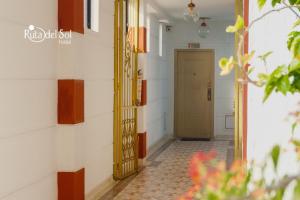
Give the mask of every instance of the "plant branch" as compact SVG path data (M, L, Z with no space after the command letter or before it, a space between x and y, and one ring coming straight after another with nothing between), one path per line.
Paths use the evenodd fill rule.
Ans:
M288 5L285 1L281 2L286 6L289 6L289 9L298 17L296 18L300 18L300 15L292 8L296 8L294 7L299 8L299 6L294 6Z
M243 81L246 77L247 81L246 79L243 83L242 81L243 84L250 83L258 87L261 87L261 85L259 85L257 81L252 80L249 76L247 71L246 66L243 65L242 57L243 53L243 47L245 36L246 35L242 34L239 37L239 41L237 51L237 55L238 65L241 70L243 77Z
M278 184L271 186L267 187L266 190L267 192L278 191L278 190L286 188L288 185L289 187L289 184L296 180L300 180L300 174L292 176L287 176L282 179Z
M246 66L243 65L242 59L242 55L244 54L243 50L244 40L247 36L250 30L253 26L255 24L259 21L271 14L275 12L280 12L286 9L288 9L292 11L299 19L300 17L300 15L292 8L299 8L299 6L288 5L287 3L283 1L283 3L285 6L275 9L270 10L253 20L249 25L249 26L244 29L243 34L242 32L239 36L239 41L237 51L237 56L238 66L241 70L243 76L243 80L246 80L242 83L250 83L256 86L260 87L263 86L256 81L255 81L250 78L247 71Z
M275 12L280 12L286 9L291 9L295 12L292 8L297 7L299 6L293 6L285 4L286 5L280 8L270 10L266 12L252 21L246 29L245 28L244 34L247 34L254 24L261 20L267 16ZM297 15L298 17L298 14ZM300 19L300 16L299 17Z

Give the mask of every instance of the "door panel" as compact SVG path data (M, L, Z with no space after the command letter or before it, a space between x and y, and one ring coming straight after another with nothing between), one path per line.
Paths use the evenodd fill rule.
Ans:
M214 52L211 50L197 50L193 51L189 50L178 50L176 54L175 91L175 128L176 136L184 138L199 138L208 139L212 137L213 133L213 93L214 71Z

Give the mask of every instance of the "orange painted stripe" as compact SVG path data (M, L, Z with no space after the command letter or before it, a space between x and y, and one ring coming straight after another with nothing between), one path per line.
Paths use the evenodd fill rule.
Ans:
M84 0L58 0L58 28L59 30L68 31L73 31L84 34Z
M147 132L143 133L139 133L138 136L138 141L139 145L138 150L139 150L138 155L139 159L142 159L146 157L147 155Z
M142 84L141 99L141 106L145 106L147 103L147 80L142 80Z
M145 27L140 27L139 30L139 53L147 53L147 28Z
M57 118L58 124L76 124L84 122L84 81L82 80L77 80L71 79L69 80L58 80L58 99L57 114Z
M138 49L138 53L147 53L147 28L145 27L139 27L139 34ZM134 40L135 30L137 30L133 27L129 27L128 32L129 36L129 40L132 45L134 44Z
M57 176L58 190L58 200L84 200L85 198L85 189L84 191L85 186L84 182L85 176L85 170L84 168L76 172L58 172Z
M244 88L243 99L243 159L246 160L247 160L247 139L248 131L247 133L248 127L248 90L248 86L249 85L245 84L243 90ZM244 0L244 14L245 26L248 26L249 24L249 0ZM248 53L249 51L249 34L247 34L245 38L244 45L244 53Z

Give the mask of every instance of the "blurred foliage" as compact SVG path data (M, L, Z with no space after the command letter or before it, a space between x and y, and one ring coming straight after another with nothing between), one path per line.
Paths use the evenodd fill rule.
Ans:
M269 3L273 8L256 19L254 19L247 28L242 17L238 16L234 25L227 27L226 31L237 35L239 39L236 55L232 56L228 58L224 57L220 59L219 64L222 76L228 75L233 71L237 71L240 77L238 79L240 84L247 84L249 83L264 89L264 102L268 100L272 93L280 93L283 95L300 93L300 33L297 29L300 25L300 0L291 0L287 1L279 0L256 0L260 11ZM275 145L270 151L263 162L257 165L255 162L248 163L238 160L233 163L228 169L225 162L218 160L216 152L200 152L194 155L191 161L189 173L194 185L180 200L284 200L287 190L291 191L292 200L300 200L300 173L292 176L288 175L280 176L278 170L282 164L281 160L282 156L291 156L286 154L286 151L279 145ZM292 30L287 37L287 50L290 51L290 62L282 64L278 66L268 66L268 58L273 55L273 51L269 51L261 55L256 55L255 51L245 54L243 49L245 38L254 24L260 21L273 12L278 12L289 9L297 18L291 28ZM298 159L300 166L300 140L295 139L292 134L290 142ZM258 59L262 62L265 72L252 75L257 68L251 64L254 59ZM292 125L293 133L296 127L300 122L300 111L296 111L289 114L294 120ZM273 174L273 178L270 180L270 174ZM273 69L270 73L268 69Z

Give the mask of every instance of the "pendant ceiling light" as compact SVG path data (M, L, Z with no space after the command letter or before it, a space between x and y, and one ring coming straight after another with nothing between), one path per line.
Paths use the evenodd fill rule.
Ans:
M210 29L206 21L210 19L211 18L205 17L200 17L199 20L200 18L201 22L198 32L198 33L201 38L205 38L209 35L210 31Z
M184 20L187 21L192 21L197 22L199 19L199 15L195 8L196 8L196 6L193 2L192 0L191 1L187 6L187 8L185 12L184 13Z

